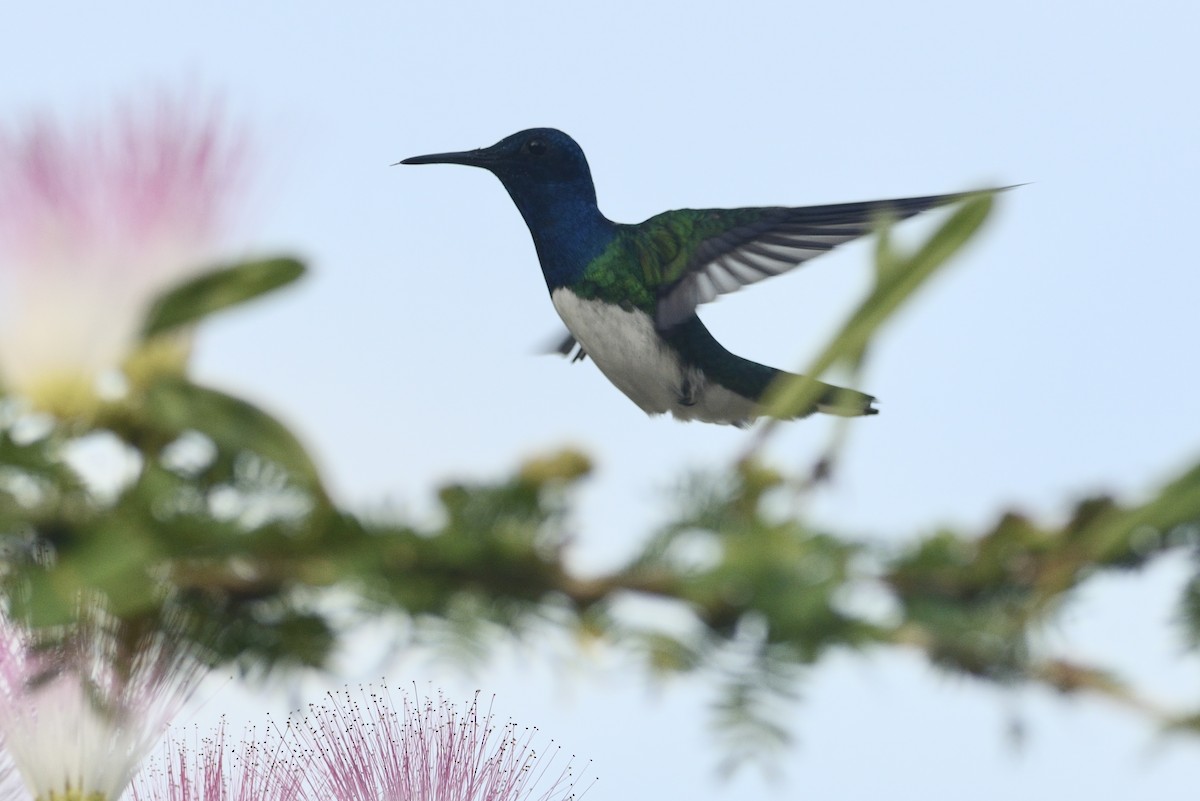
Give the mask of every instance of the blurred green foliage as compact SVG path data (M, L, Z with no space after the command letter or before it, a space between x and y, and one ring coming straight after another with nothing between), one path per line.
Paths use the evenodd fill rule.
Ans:
M29 415L15 399L0 400L0 571L10 616L40 627L70 622L82 597L98 597L132 631L161 626L194 643L207 660L258 672L325 665L345 636L346 598L355 599L360 622L386 615L455 630L469 648L484 654L499 631L522 632L534 626L566 626L584 641L600 638L639 656L650 674L704 674L715 683L714 717L732 760L759 755L787 738L777 702L797 695L799 674L834 650L916 649L938 667L997 685L1036 683L1064 693L1094 692L1134 706L1169 726L1196 731L1200 713L1161 711L1100 666L1076 664L1038 651L1035 636L1082 585L1103 572L1136 570L1169 551L1199 552L1200 465L1180 475L1143 503L1128 506L1103 496L1081 502L1067 522L1053 526L1006 513L984 531L917 531L900 550L881 548L778 510L828 477L835 453L821 454L809 476L780 472L749 455L740 463L690 476L671 517L622 568L597 578L577 575L565 563L576 491L592 469L585 455L569 450L526 461L505 478L440 488L435 523L356 514L334 502L301 442L270 414L245 401L193 383L175 371L149 372L85 422ZM901 255L880 235L878 284L815 363L813 373L839 362L856 366L881 324L983 226L993 199L985 193L963 203L922 247ZM225 307L287 283L304 272L300 263L286 257L221 268L169 293L154 307L144 329L148 344ZM66 456L81 440L100 437L126 455L131 477L111 493L88 486ZM624 615L622 599L651 598L674 607L690 625L656 626L653 615ZM1179 600L1186 647L1200 644L1200 572ZM889 598L891 612L867 616L846 600L866 587ZM803 405L809 384L781 387L776 403Z

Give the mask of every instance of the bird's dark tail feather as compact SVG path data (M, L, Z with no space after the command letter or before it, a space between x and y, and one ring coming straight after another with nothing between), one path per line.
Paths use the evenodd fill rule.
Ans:
M725 349L695 316L664 334L666 340L676 347L685 361L702 369L708 378L754 403L761 404L783 379L799 379L798 375L745 359ZM806 417L817 411L842 417L858 417L881 414L874 406L875 398L862 392L816 381L822 391L807 409L801 409L786 417Z
M820 393L805 407L778 416L783 419L793 419L806 417L818 412L843 417L854 417L876 415L880 411L874 406L876 397L855 390L817 381ZM739 380L729 381L739 386L725 386L762 406L770 406L770 399L783 385L800 380L801 376L735 357L743 363Z
M878 414L879 410L872 405L877 401L875 397L855 390L822 383L822 392L815 403L814 411L840 416L848 417L865 416Z
M664 338L678 349L684 360L701 368L709 379L757 404L761 404L777 382L787 377L798 379L796 375L748 360L731 353L715 340L697 317L693 317L664 333ZM821 392L811 406L787 416L791 418L804 417L816 412L847 417L864 416L878 414L878 410L873 405L876 399L872 396L858 391L820 382Z
M856 390L849 390L844 387L817 381L817 386L821 388L816 398L802 409L798 409L778 416L784 420L793 420L798 417L807 417L817 411L827 415L835 415L841 417L861 417L880 414L880 410L875 408L875 397ZM761 406L770 406L770 398L785 385L801 379L798 374L782 372L775 368L748 362L773 374L767 385L744 386L756 395L742 394ZM765 410L760 414L768 414Z

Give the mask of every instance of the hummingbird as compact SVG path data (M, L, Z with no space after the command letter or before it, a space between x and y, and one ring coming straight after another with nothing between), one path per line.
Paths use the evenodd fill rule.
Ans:
M615 223L601 214L587 158L575 140L559 129L533 128L510 135L488 148L409 157L397 164L459 164L487 169L499 179L529 227L552 302L568 331L554 350L577 361L589 356L609 381L649 415L669 413L679 420L746 426L765 413L762 400L773 383L790 373L737 356L720 345L695 313L698 306L752 283L787 271L842 244L870 233L880 218L903 219L974 194L962 193L818 206L670 210L636 224ZM790 417L803 417L816 412L848 417L878 414L875 396L821 382L819 395L809 408L796 410Z

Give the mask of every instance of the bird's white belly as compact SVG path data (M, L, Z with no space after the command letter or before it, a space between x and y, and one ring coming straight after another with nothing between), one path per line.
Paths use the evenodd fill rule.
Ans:
M663 343L649 315L639 310L626 310L614 304L580 298L568 289L553 290L552 300L561 318L583 349L607 378L645 412L655 414L670 412L679 419L694 419L720 423L745 424L756 416L755 403L718 385L709 383L701 370L684 365L674 351Z

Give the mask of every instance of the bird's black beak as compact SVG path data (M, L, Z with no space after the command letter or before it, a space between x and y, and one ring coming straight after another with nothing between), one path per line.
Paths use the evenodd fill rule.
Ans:
M485 168L489 168L496 158L492 148L485 148L468 151L452 152L417 156L408 158L396 163L402 165L437 164L458 164Z

